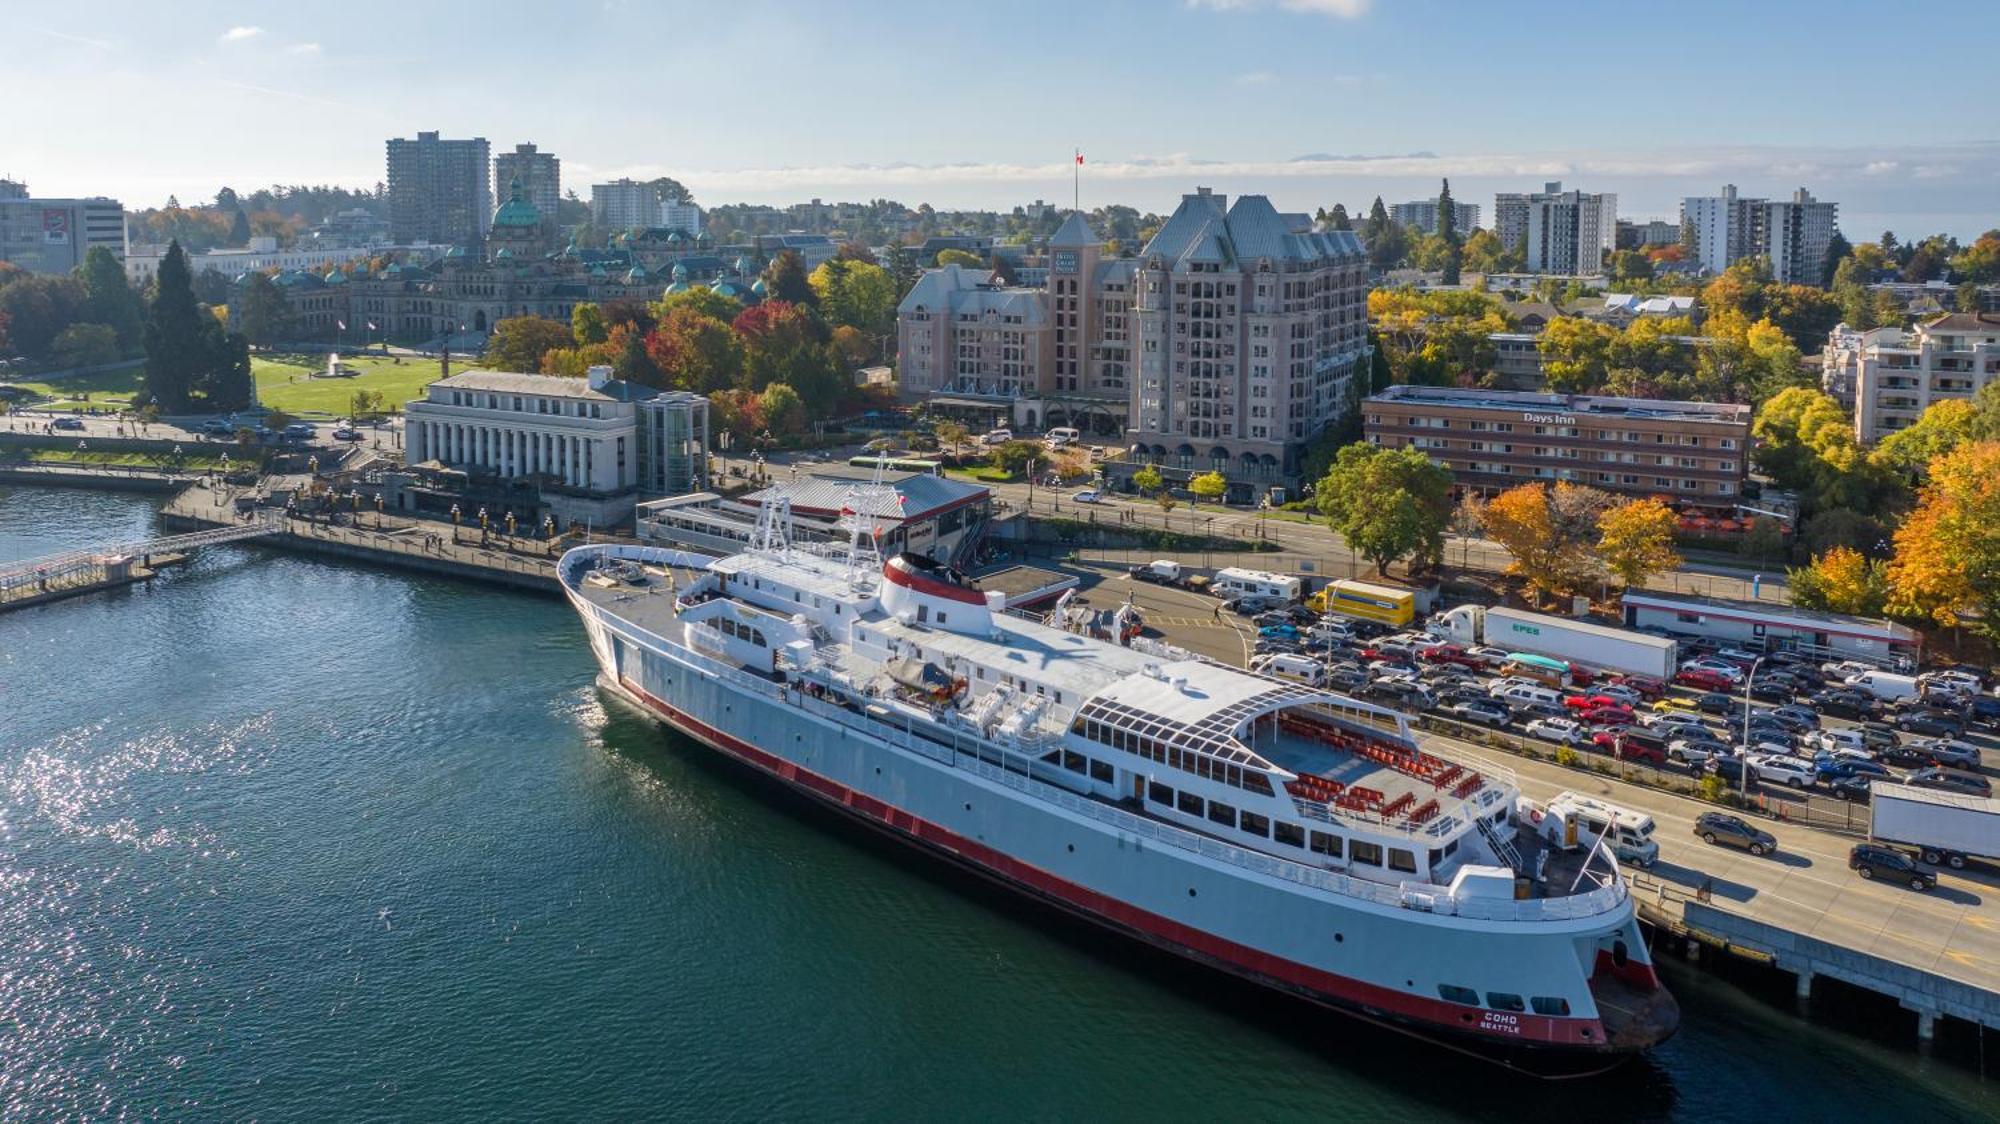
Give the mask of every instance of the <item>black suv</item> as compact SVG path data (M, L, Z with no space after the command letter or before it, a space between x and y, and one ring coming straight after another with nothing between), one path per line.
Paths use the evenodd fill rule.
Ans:
M1957 737L1962 731L1961 724L1948 716L1934 711L1912 711L1897 716L1892 722L1898 730L1922 735L1942 737Z
M1774 836L1757 828L1736 816L1714 812L1705 812L1698 817L1694 829L1694 834L1710 845L1725 845L1747 850L1752 855L1761 856L1776 849L1777 842Z
M1848 866L1866 880L1878 878L1901 882L1918 891L1927 891L1937 886L1937 876L1935 871L1923 866L1901 851L1884 845L1870 842L1855 844L1850 851Z

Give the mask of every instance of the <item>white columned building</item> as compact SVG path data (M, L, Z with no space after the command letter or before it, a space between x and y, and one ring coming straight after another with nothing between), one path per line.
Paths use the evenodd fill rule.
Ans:
M430 384L425 397L406 406L406 457L411 466L433 461L478 476L538 483L544 504L557 519L612 525L628 520L640 495L673 495L702 488L707 437L707 400L695 394L658 391L611 378L610 367L593 367L587 379L479 370L465 372Z

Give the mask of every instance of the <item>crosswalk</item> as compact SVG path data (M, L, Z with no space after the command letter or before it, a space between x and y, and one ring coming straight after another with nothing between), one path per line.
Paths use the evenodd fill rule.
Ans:
M1225 622L1221 622L1209 617L1164 616L1150 613L1145 613L1147 624L1182 627L1209 627L1222 628L1231 627Z

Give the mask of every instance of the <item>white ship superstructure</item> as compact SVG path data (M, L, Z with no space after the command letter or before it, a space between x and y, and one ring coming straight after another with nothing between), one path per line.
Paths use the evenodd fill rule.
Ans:
M1506 769L1422 752L1399 715L1349 698L1159 649L1140 650L1003 612L1002 598L923 558L875 558L867 525L858 516L849 550L791 545L782 500L768 504L751 550L724 559L648 547L584 546L563 556L560 578L585 622L607 684L692 738L872 825L1055 905L1164 948L1367 1019L1551 1075L1595 1071L1670 1035L1678 1014L1654 973L1625 884L1608 854L1554 855L1512 823L1518 790Z

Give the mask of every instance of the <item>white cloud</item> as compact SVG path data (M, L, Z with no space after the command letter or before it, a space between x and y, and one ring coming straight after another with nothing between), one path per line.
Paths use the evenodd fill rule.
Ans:
M263 35L263 28L252 26L238 26L230 28L219 37L219 42L227 44L246 41Z
M318 55L321 50L320 44L313 42L304 42L290 45L285 48L285 53L293 55Z
M1237 75L1233 81L1239 85L1262 85L1274 83L1277 79L1276 75L1268 70L1256 70Z
M1355 19L1367 15L1373 4L1373 0L1276 0L1277 6L1287 11L1328 16L1343 19ZM1266 6L1267 0L1185 0L1186 7L1219 11L1246 11Z
M1877 160L1866 163L1861 170L1863 175L1876 176L1892 174L1900 168L1899 162L1891 160Z

